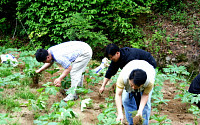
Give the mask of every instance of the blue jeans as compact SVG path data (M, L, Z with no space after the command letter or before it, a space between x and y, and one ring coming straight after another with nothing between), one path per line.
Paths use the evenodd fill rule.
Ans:
M134 93L130 93L126 92L126 91L124 88L122 95L122 101L125 112L126 118L129 123L129 125L133 125L133 120L131 112L130 114L129 112L136 111L137 111L137 106L134 96L130 95ZM153 89L152 89L150 93L149 92L149 97L147 103L144 108L143 111L143 115L142 113L144 120L145 118L143 125L148 125L149 120L151 111L151 97ZM142 97L142 93L141 91L141 95ZM132 98L129 98L130 97Z

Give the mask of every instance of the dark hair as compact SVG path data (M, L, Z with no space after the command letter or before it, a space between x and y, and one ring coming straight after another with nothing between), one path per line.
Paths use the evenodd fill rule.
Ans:
M133 78L133 83L138 86L138 87L142 85L146 82L147 76L146 72L141 69L136 69L132 71L129 77L129 80L132 80Z
M42 62L46 60L48 55L48 51L44 49L38 49L35 54L36 58L36 59L38 62Z
M119 47L117 45L113 44L109 44L109 46L108 44L106 48L105 55L108 59L109 58L108 55L112 55L112 56L116 54L116 52L119 52Z

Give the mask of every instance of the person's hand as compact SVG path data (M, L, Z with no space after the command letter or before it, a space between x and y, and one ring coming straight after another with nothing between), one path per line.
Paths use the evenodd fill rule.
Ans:
M61 85L61 79L57 78L58 79L55 79L54 83L56 87L60 87Z
M116 119L116 121L121 121L121 125L123 122L124 118L123 114L119 114Z
M136 115L136 116L140 116L138 115L142 116L142 111L139 111L139 109Z
M99 93L102 94L105 89L105 87L103 86L99 89Z

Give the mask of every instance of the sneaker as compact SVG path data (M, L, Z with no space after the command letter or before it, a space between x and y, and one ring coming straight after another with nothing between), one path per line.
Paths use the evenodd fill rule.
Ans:
M66 102L70 100L77 100L78 98L79 97L75 94L68 94L63 100Z

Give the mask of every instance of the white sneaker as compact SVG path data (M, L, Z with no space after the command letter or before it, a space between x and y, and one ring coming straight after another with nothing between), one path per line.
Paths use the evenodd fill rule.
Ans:
M66 102L70 100L77 100L78 98L79 97L75 94L71 94L71 93L67 95L63 100Z

